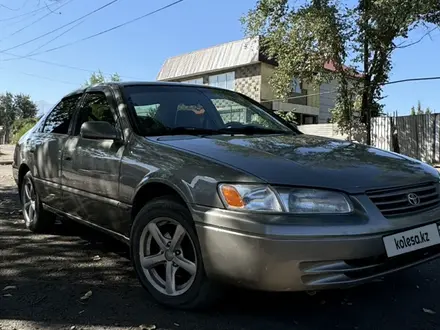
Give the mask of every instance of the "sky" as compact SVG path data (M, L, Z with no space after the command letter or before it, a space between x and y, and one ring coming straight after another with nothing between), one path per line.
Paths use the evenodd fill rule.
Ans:
M243 31L239 18L255 5L256 0L184 0L183 2L131 24L91 39L58 50L37 55L32 58L94 71L100 70L108 74L118 72L124 80L137 80L154 81L164 61L169 57L192 51L243 38ZM110 2L110 0L64 0L54 5L51 0L0 0L0 93L7 91L28 94L46 110L64 95L82 85L90 75L90 72L59 67L23 58L6 61L10 56L1 52L46 33L86 14ZM38 51L41 51L69 43L109 28L157 9L170 3L175 0L118 0L113 4L90 16L66 33ZM415 46L401 50L397 50L393 56L393 68L390 79L395 80L427 76L440 76L440 29L432 33L432 39L426 38ZM420 101L423 107L429 107L440 114L440 80L436 81L414 82L391 85L384 89L385 111L391 113L397 110L399 115L408 114L411 107ZM24 56L45 44L49 40L73 26L68 26L62 30L9 51L15 55ZM33 15L20 17L13 20L6 19L38 9L38 2L43 9L48 4L51 11L44 9ZM417 31L410 36L415 41L422 33ZM45 18L30 26L29 25L47 14ZM62 8L56 9L63 4Z

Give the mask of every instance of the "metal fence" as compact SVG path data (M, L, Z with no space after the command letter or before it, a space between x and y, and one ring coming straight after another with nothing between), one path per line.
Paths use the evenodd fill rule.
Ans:
M417 115L385 117L380 117L372 118L371 129L372 146L382 149L397 152L428 163L440 163L440 114L432 114L428 115ZM302 125L298 127L303 133L333 138L354 140L365 143L366 141L366 132L361 129L356 133L350 136L346 134L342 135L338 133L336 124L315 124L311 125Z
M427 115L414 115L395 117L381 117L372 119L372 145L379 148L393 151L430 163L440 163L440 114L429 114Z

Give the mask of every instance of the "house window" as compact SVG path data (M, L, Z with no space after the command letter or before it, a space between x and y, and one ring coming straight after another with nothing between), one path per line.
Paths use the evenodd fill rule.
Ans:
M299 79L298 78L294 78L292 81L292 89L294 93L302 93L301 87L301 83Z
M199 78L195 79L182 81L182 83L195 84L199 85L203 85L203 78Z
M228 73L227 73L216 75L209 76L209 85L212 86L231 90L235 90L235 72L230 72Z

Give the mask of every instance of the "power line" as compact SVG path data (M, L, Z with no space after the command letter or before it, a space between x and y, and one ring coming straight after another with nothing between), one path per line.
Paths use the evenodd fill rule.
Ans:
M104 34L122 27L142 19L164 10L177 4L184 1L185 0L178 0L174 2L160 8L156 10L150 12L146 14L113 27L108 29L81 39L52 48L38 53L35 53L31 56L34 56L50 52L73 45L80 42L85 41Z
M80 17L53 30L34 38L14 46L6 49L0 50L0 54L5 52L22 46L28 44L32 42L40 39L57 31L60 30L65 27L75 23L99 11L113 4L120 0L113 0L108 3Z
M41 45L35 49L24 56L24 57L32 55L45 46L51 43L62 36L66 34L81 24L85 22L85 20L83 20L74 25L70 28L63 32L59 34L45 43Z
M25 16L27 16L38 12L46 9L45 7L41 7L41 8L36 9L26 13L21 14L11 17L3 19L0 19L0 22L8 21Z
M24 59L49 65L65 68L80 71L91 73L93 73L97 71L95 70L87 69L79 67L58 63L48 61L37 59L31 57L21 56L7 52L5 52L6 55L13 56L17 58L9 58L2 61L5 61L17 59ZM122 75L120 75L121 78L124 78L136 80L143 80L140 78L133 77ZM102 72L102 73L107 75L111 75L111 73L106 72Z
M305 95L295 96L283 99L276 99L264 100L261 102L268 102L279 101L297 99L305 98L311 96L318 96L328 94L330 94L338 91L338 89L332 89L334 90L324 91L326 92L313 93ZM393 81L387 82L382 85L388 85L395 84L404 82L419 81L440 80L440 76L434 76L430 77L409 78Z
M22 6L16 9L14 9L3 4L0 4L0 8L1 7L5 8L11 11L18 11L24 8L28 2L30 0L25 0L22 5Z
M38 78L54 82L60 83L77 86L79 86L81 85L70 82L61 80L59 80L48 77L30 73L21 71L14 71L14 73L16 73L24 75ZM0 70L4 70L6 68L0 67Z
M20 9L21 8L14 9L5 5L0 3L0 7L4 8L11 11L19 11Z
M405 82L418 81L423 81L436 80L440 80L440 76L434 76L430 77L426 77L414 78L410 78L399 80L389 82L384 84L384 85L388 85L393 84Z
M30 27L39 22L45 18L55 13L52 11L48 11L50 12L46 14L38 19L27 25L9 35L2 39L0 41L3 41L17 34ZM53 10L58 10L75 0L70 0L68 1Z
M48 51L44 51L39 53L35 53L34 54L35 50L30 53L30 54L23 56L18 55L4 51L0 51L0 52L15 58L8 58L1 61L8 61L16 59L25 59L33 61L61 67L82 71L93 73L95 70L86 69L78 67L67 65L46 61L33 58L30 56L33 56L47 52ZM101 32L93 36L88 37L85 39L89 39L93 37L110 31L131 23L136 21L168 8L179 3L184 0L180 0L160 8L154 11L148 13L132 20L119 25L110 29ZM142 79L126 76L122 76L120 77L137 80L141 80ZM104 72L106 74L110 74L105 72ZM68 31L63 32L67 33Z
M26 21L30 19L31 18L35 17L38 13L37 12L32 14L31 14L27 16L22 17L22 18L17 20L13 22L8 22L6 23L0 21L0 24L4 23L4 24L8 24L7 26L9 27L18 25L18 24Z

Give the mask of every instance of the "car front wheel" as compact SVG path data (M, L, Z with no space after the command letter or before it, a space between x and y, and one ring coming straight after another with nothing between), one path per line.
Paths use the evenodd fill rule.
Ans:
M21 191L22 211L26 227L32 231L37 233L41 233L49 231L53 227L55 220L56 216L52 213L45 211L42 206L39 196L36 190L33 178L31 172L27 172L23 178L21 187Z
M136 272L141 283L153 297L160 303L171 307L187 309L206 307L209 302L213 302L217 292L212 282L207 278L205 273L198 240L190 213L184 205L172 197L155 199L146 204L137 215L132 229L131 240L131 251L132 259Z

